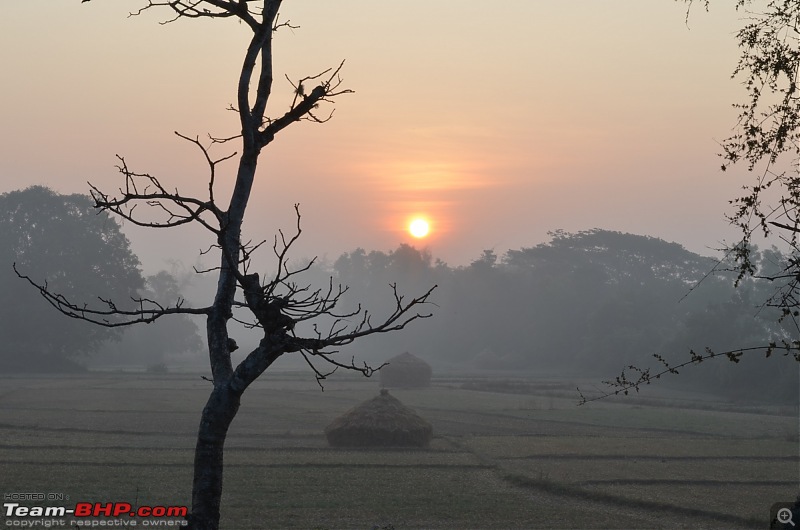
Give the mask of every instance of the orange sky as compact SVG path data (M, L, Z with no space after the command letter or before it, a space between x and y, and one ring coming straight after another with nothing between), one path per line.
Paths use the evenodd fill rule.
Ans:
M296 257L336 256L357 247L386 250L413 239L405 230L411 215L424 215L431 221L431 235L424 241L435 255L454 265L465 264L489 247L499 252L544 241L547 231L562 228L572 231L597 227L658 236L701 252L736 234L723 220L728 203L747 175L718 172L717 145L736 120L731 104L744 94L730 75L738 55L732 34L740 23L734 10L719 2L709 15L696 8L687 29L684 5L667 0L507 0L495 3L437 0L317 2L286 0L283 15L301 28L277 34L274 114L286 107L291 90L282 73L295 79L347 61L343 73L346 86L356 91L339 99L333 120L324 125L298 124L287 130L264 152L248 222L248 235L270 239L277 229L293 227L293 202L301 203L305 233ZM87 179L108 190L117 186L114 154L123 154L133 169L150 172L183 191L204 192L206 175L200 153L171 133L228 135L236 132L236 117L223 109L232 101L247 30L232 21L186 21L161 27L155 14L127 19L125 13L144 2L113 0L75 1L28 0L0 4L0 63L4 69L0 111L0 192L43 183L61 192L85 192ZM209 241L196 230L154 234L126 227L136 250L151 271L176 258L190 264ZM230 180L234 164L227 165L222 178Z

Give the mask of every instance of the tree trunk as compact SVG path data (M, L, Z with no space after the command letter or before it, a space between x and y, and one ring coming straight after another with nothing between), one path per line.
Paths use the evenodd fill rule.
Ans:
M240 402L240 394L232 391L227 384L216 385L209 398L201 416L194 461L194 472L191 513L187 519L191 530L219 530L220 507L223 483L223 451L228 429L239 408Z

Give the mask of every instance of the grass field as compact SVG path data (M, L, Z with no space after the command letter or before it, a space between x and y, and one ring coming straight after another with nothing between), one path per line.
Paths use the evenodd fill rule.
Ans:
M495 384L491 393L457 379L438 379L430 389L391 391L433 424L435 439L427 450L350 450L329 448L321 431L334 417L378 393L377 381L345 378L330 382L322 393L311 377L297 374L272 374L249 389L227 440L223 524L225 529L322 528L766 528L771 503L792 500L800 493L800 458L798 454L798 418L792 411L769 414L721 404L684 408L672 400L602 402L577 408L573 382L529 384L525 393L505 393ZM61 492L74 501L119 501L149 505L182 505L190 502L192 452L198 417L210 388L198 375L98 373L80 376L0 378L0 491L7 492Z

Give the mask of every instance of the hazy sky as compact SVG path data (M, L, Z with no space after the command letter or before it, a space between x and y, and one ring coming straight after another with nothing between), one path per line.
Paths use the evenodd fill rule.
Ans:
M453 265L466 264L490 247L499 252L545 241L547 232L559 228L574 231L596 227L657 236L705 253L736 233L724 221L727 204L747 178L743 170L720 173L717 142L728 135L737 115L730 105L744 96L739 83L729 78L738 56L734 35L742 15L722 1L708 14L695 7L687 28L684 4L666 0L507 0L491 3L448 0L340 0L333 2L286 0L282 16L301 28L277 33L274 116L286 109L292 90L283 73L294 79L318 72L346 60L342 79L356 93L339 98L333 120L323 125L299 123L282 133L263 155L246 229L250 238L271 238L277 229L293 227L293 202L301 203L305 234L296 256L336 256L357 247L386 250L413 239L405 229L412 214L428 217L433 228L428 238L413 242ZM0 61L3 81L0 102L0 193L41 183L61 192L87 192L87 180L109 191L119 186L114 154L124 155L133 170L150 172L183 192L205 193L207 172L198 149L172 135L175 129L187 135L230 135L238 133L236 115L224 109L235 100L236 77L249 30L233 21L183 21L163 26L156 11L129 19L126 14L145 2L134 0L27 0L0 3ZM164 267L168 258L193 262L198 250L212 242L197 229L155 234L124 227L148 270ZM235 164L222 168L222 184L231 180Z

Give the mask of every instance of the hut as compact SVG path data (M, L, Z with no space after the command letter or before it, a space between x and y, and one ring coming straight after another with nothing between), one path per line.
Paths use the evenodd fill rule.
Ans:
M427 447L432 437L432 425L404 405L396 398L390 395L387 389L381 389L380 394L343 414L325 428L325 434L331 447Z
M386 365L380 369L380 382L383 387L398 388L426 387L430 385L432 370L430 366L423 360L407 352L405 352L388 360Z

